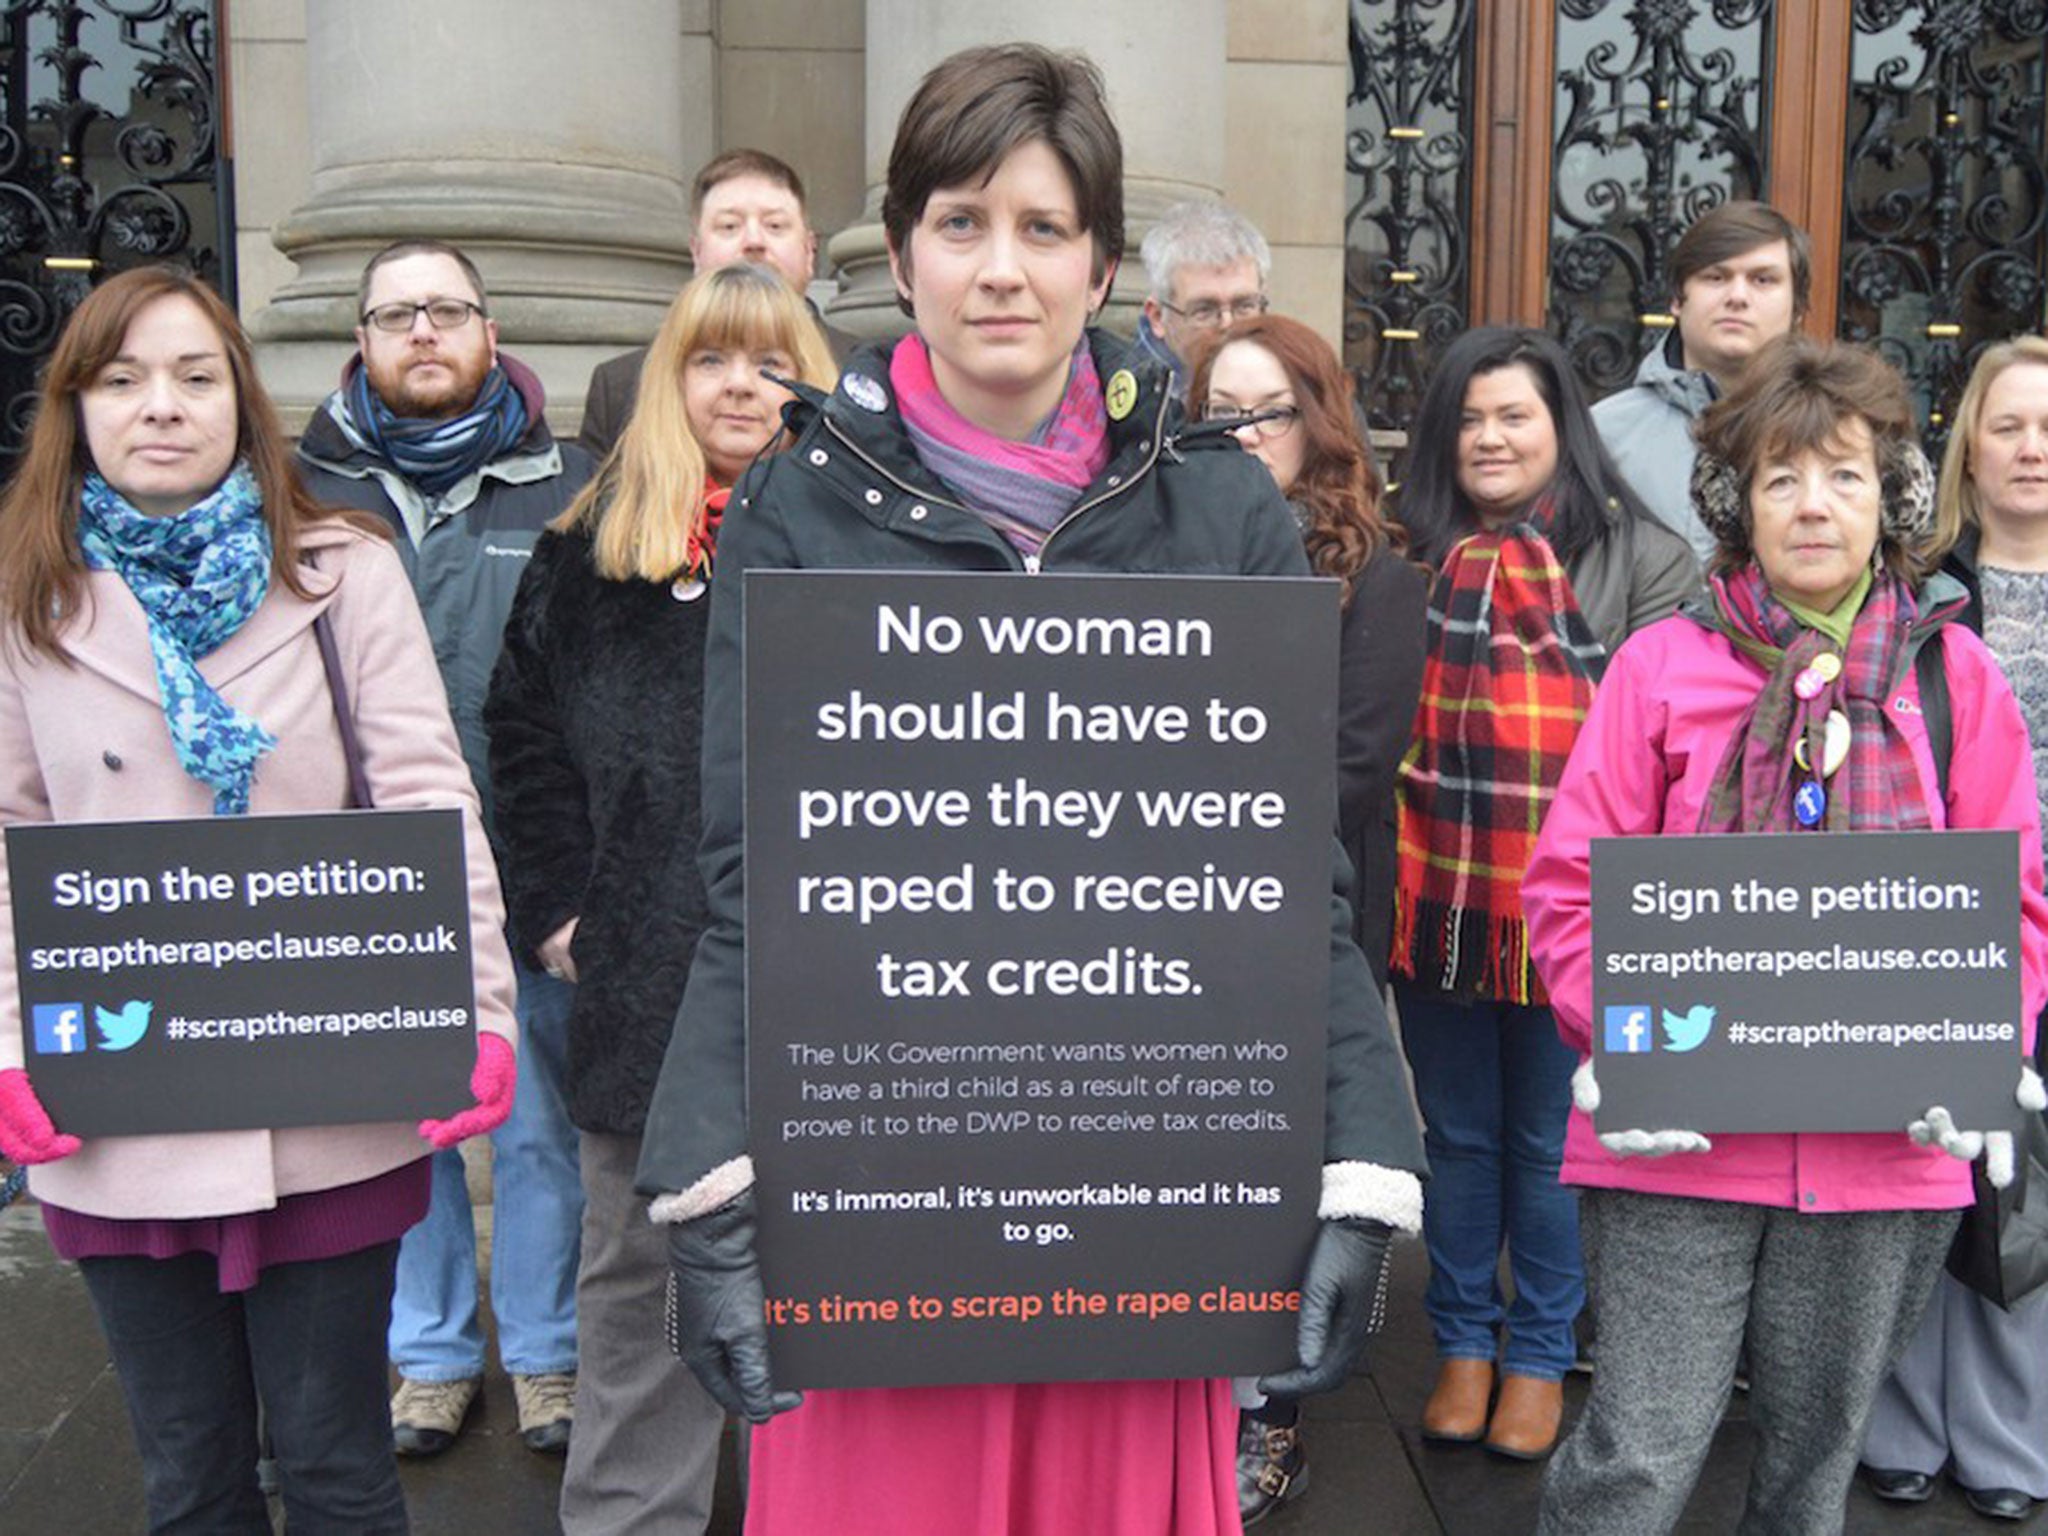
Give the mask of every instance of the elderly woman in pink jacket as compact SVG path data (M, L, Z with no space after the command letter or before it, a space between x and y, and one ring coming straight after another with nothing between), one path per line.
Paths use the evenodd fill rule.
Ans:
M117 821L342 810L364 794L379 808L459 807L465 825L477 1024L474 1105L447 1120L82 1138L52 1124L27 1074L11 920L0 919L0 1155L28 1165L53 1247L80 1266L122 1383L143 1464L150 1530L271 1531L255 1468L261 1403L292 1528L394 1533L407 1527L386 1411L385 1340L399 1236L426 1210L429 1151L500 1123L512 1101L512 981L496 874L422 623L397 557L383 538L310 503L291 473L288 448L234 315L211 290L175 268L142 268L110 279L80 304L49 361L29 442L0 511L0 823ZM315 625L332 634L332 673Z
M1557 1536L1655 1536L1678 1523L1730 1391L1739 1348L1748 1334L1756 1449L1741 1533L1840 1531L1866 1417L1888 1366L1911 1334L1973 1188L1969 1164L1987 1140L1936 1111L1895 1133L1702 1135L1692 1129L1593 1130L1600 1093L1591 1068L1590 842L1596 837L1726 832L1823 833L1953 828L2018 830L2021 845L2023 1016L2031 1025L2048 993L2048 901L2044 901L2038 812L2026 727L1998 665L1963 625L1961 585L1931 570L1934 498L1903 381L1871 352L1794 337L1775 345L1701 421L1694 501L1719 545L1709 599L1636 634L1613 658L1549 811L1523 888L1532 947L1566 1041L1582 1054L1561 1178L1581 1189L1583 1238L1601 1348L1588 1404L1547 1474L1539 1530ZM1915 656L1938 645L1957 745L1942 780L1918 703ZM1804 720L1819 706L1846 722L1845 751L1830 750L1818 774L1800 765ZM2040 1107L2041 1080L2015 1063L2019 1102Z

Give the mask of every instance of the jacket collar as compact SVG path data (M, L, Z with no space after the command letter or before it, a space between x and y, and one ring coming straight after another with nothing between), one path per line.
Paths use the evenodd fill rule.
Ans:
M300 541L302 560L301 582L309 596L303 600L274 583L253 614L225 643L198 663L202 674L217 688L224 686L300 635L329 607L340 578L332 550L369 537L339 519L324 519L305 528ZM85 600L79 616L63 635L63 650L72 660L152 702L161 702L160 685L152 665L147 616L120 576L109 569L86 572Z
M1710 374L1684 368L1681 338L1674 327L1660 345L1652 348L1639 365L1635 378L1636 385L1646 389L1689 416L1698 417L1719 395Z
M800 403L788 413L794 433L801 435L814 413L888 473L906 484L936 486L935 478L918 457L900 415L888 376L893 343L866 346L855 352L831 395L795 385ZM1086 338L1102 383L1106 403L1114 405L1120 392L1130 392L1130 404L1120 415L1113 411L1107 424L1111 454L1102 480L1125 479L1156 450L1158 435L1170 428L1170 381L1164 371L1138 353L1131 345L1099 329L1090 328ZM1119 384L1122 375L1129 375L1129 385Z

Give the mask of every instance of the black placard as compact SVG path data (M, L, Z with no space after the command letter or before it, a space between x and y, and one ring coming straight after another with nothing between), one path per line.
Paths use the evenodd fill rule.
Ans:
M468 889L460 812L448 809L114 823L24 824L6 828L23 1043L34 1085L59 1129L84 1136L415 1119L463 1108L476 1049Z
M1948 1107L1959 1126L1989 1130L2014 1125L2022 1037L2017 833L1983 831L1615 838L1592 841L1594 1044L1603 1103L1595 1119L1601 1130L1681 1128L1707 1132L1901 1130L1935 1103Z
M750 572L746 589L748 992L751 1120L777 1381L811 1386L1178 1376L1268 1370L1292 1360L1300 1270L1313 1234L1321 1158L1323 1049L1328 1007L1338 593L1329 581L1148 577L1007 577Z

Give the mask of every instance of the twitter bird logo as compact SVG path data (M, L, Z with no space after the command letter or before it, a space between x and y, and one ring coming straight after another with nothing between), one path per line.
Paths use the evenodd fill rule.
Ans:
M1717 1011L1712 1005L1699 1004L1692 1007L1683 1015L1675 1014L1667 1008L1663 1010L1662 1017L1667 1049L1674 1052L1689 1052L1701 1045L1711 1031Z
M95 1019L103 1050L124 1051L136 1044L147 1031L153 1006L150 1001L130 1000L117 1012L95 1005Z

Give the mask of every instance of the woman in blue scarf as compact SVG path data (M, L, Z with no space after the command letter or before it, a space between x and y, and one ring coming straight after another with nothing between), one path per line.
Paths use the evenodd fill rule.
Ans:
M0 986L0 1155L27 1165L54 1249L78 1264L114 1357L143 1464L149 1528L266 1533L272 1522L255 1476L259 1403L279 1463L282 1501L291 1527L393 1533L407 1528L385 1404L385 1340L399 1237L426 1209L429 1152L503 1121L513 1081L511 974L496 876L422 623L396 556L382 536L321 509L297 486L283 437L234 314L190 274L157 266L106 281L74 313L49 362L29 442L0 513L0 825L437 807L460 808L465 826L477 1025L473 1107L440 1121L78 1137L53 1124L30 1081L18 991ZM13 923L0 914L0 976L15 970ZM333 1007L332 980L310 971L307 1007Z

